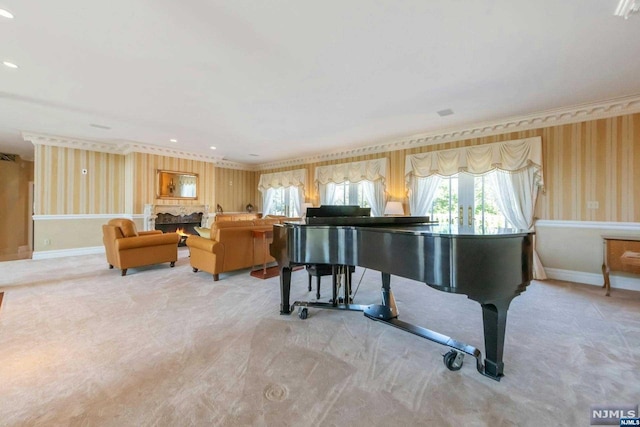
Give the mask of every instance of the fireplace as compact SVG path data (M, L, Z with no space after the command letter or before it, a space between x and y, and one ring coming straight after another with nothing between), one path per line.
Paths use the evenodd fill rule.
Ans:
M209 220L208 205L153 205L149 204L145 206L144 218L145 230L160 230L164 232L177 232L183 235L180 240L179 246L185 246L186 235L196 234L195 227L197 226L206 227Z
M155 229L165 232L177 232L182 236L179 242L179 246L184 246L188 235L197 234L194 228L202 223L203 212L199 212L197 213L193 213L189 215L175 215L168 213L158 213L155 222Z

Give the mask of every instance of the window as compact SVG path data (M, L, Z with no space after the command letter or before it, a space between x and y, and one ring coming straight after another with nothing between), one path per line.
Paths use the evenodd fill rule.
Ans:
M270 208L267 214L272 215L283 215L289 217L296 217L300 216L297 204L295 201L298 196L298 189L295 187L279 188L272 188L267 191L267 196L270 200Z
M356 183L351 183L347 181L339 184L335 184L333 200L333 204L338 205L358 205L361 207L371 207L365 197L363 186L368 185L362 182Z
M371 216L382 216L385 204L385 181L388 158L380 158L371 160L316 167L315 171L316 183L318 187L319 200L321 205L357 205L371 208Z
M263 200L262 211L263 215L284 215L290 217L298 217L301 213L301 207L304 202L304 189L307 171L304 169L300 169L260 175L258 190L263 193Z
M500 210L496 198L497 189L490 175L497 172L493 171L489 173L475 176L467 173L461 173L448 177L442 177L436 191L429 213L432 219L444 224L449 224L453 223L465 227L473 226L482 230L500 228L508 228L512 226Z

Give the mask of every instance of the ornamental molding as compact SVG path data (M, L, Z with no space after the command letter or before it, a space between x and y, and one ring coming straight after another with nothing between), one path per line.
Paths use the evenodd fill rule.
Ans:
M34 145L44 145L83 150L101 152L111 154L127 155L131 153L143 153L212 163L216 166L226 168L246 170L254 170L255 166L235 162L227 161L221 156L209 156L171 148L131 142L108 142L74 138L29 132L22 132L23 139L30 142Z
M23 139L37 145L47 145L124 155L136 152L201 161L211 163L218 167L232 169L254 171L273 169L338 160L346 158L421 147L473 138L492 136L512 132L517 132L553 126L607 118L640 112L640 94L603 101L576 105L493 121L489 121L448 129L412 135L373 145L347 149L315 155L295 158L256 165L241 163L225 160L223 156L212 156L136 142L104 142L27 132L22 133Z
M567 107L548 110L527 115L517 116L496 121L481 122L470 126L435 131L427 133L416 134L380 144L293 159L262 164L257 167L261 170L271 169L336 160L351 157L389 152L469 139L522 131L612 117L640 112L640 94L593 103L583 104Z
M195 213L202 213L201 226L206 228L209 217L209 205L177 205L145 204L144 207L143 220L144 230L146 231L155 229L155 223L158 214L170 214L176 216L186 216Z

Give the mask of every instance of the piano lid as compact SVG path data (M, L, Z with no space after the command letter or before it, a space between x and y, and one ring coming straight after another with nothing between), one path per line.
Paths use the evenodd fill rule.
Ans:
M357 205L322 205L319 207L311 207L307 208L306 215L307 218L312 217L371 217L371 208L364 208Z

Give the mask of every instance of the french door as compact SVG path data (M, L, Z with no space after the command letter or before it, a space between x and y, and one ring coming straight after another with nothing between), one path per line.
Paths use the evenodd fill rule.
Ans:
M489 175L497 172L492 172L482 175L474 175L466 173L460 173L447 177L442 177L440 184L432 204L431 213L432 218L442 224L451 224L457 226L460 231L475 229L482 231L487 229L504 228L510 227L509 223L499 209L495 199L495 192L500 190L493 185L493 181Z

